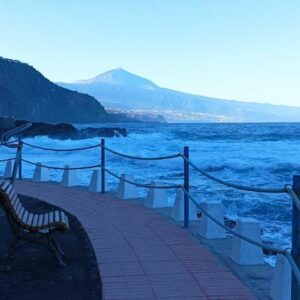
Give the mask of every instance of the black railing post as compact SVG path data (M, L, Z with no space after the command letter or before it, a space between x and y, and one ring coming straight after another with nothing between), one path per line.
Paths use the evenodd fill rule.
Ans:
M20 153L19 154L19 167L18 165L19 169L19 180L22 180L22 156L23 146L23 142L21 141L20 140L18 145Z
M19 166L21 150L21 143L19 142L17 147L16 158L15 158L12 172L11 183L14 184L15 182L15 180L17 176Z
M292 256L298 268L299 270L300 268L300 212L294 202L293 201L292 208ZM300 287L297 282L295 277L292 273L291 299L296 300L300 300ZM293 189L299 199L300 197L300 175L294 175L293 178Z
M189 225L189 197L185 192L184 194L184 227L188 227ZM188 161L184 160L184 188L186 192L189 192L189 165ZM184 152L183 154L186 159L189 159L189 147L187 146L184 147Z
M104 193L105 193L105 139L101 139L101 192Z

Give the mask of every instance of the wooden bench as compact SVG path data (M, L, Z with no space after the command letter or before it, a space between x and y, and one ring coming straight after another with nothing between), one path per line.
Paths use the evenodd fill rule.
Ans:
M13 184L7 180L0 180L0 203L7 215L10 225L15 236L15 239L10 246L7 254L5 258L5 261L14 254L14 253L28 242L32 242L40 244L50 250L60 264L65 265L62 258L64 254L60 245L53 235L54 232L61 232L63 233L69 230L68 218L65 212L57 210L41 214L36 213L32 213L25 209L15 191Z

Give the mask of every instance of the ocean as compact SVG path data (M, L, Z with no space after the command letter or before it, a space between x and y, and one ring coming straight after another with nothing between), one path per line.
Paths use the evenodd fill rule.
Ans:
M282 187L286 184L292 184L293 175L300 174L300 123L244 124L152 124L141 123L137 124L105 124L105 127L114 126L126 127L129 133L127 137L106 138L106 146L116 151L135 156L152 157L169 155L183 152L183 146L190 146L190 158L198 167L211 174L224 180L245 185L261 187ZM229 188L216 183L204 177L191 169L190 175L191 191L199 202L215 200L222 201L225 209L225 215L234 220L240 217L249 217L259 220L262 228L262 237L265 242L286 248L291 245L291 199L286 195L278 194L274 195L239 191ZM183 162L181 158L159 161L145 161L125 159L107 152L106 157L106 168L117 174L126 173L134 176L136 181L140 183L149 183L153 181L163 184L183 184ZM60 152L44 151L24 146L23 158L35 162L39 162L52 166L63 166L67 164L73 167L100 164L100 148L74 152ZM46 137L26 138L26 142L36 145L54 148L72 148L93 145L100 142L100 138L73 141L69 140L62 141L50 139ZM89 185L92 170L78 171L81 185ZM34 167L23 162L23 176L29 178L33 175ZM0 159L14 156L14 151L0 146ZM110 190L116 189L118 183L116 179L107 174L108 185ZM62 175L62 171L50 170L51 180L60 181ZM170 203L175 200L175 191L171 189L168 193ZM104 125L86 124L77 127L101 127ZM3 173L5 164L0 162L0 177ZM140 188L139 192L141 196L146 195L147 190Z

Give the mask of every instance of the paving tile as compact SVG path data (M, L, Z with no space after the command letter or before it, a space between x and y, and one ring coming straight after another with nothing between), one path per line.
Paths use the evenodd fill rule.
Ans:
M143 267L142 267L140 263L136 262L127 262L117 263L113 262L111 263L107 263L99 264L99 267L103 276L120 276L143 275L144 273Z
M176 260L176 257L172 251L168 246L162 245L149 245L151 246L145 245L138 245L133 248L136 254L136 255L140 261L159 261L172 260Z
M176 297L205 297L204 291L200 287L190 273L183 273L181 274L159 275L153 275L149 276L152 285L156 296L161 297L165 297L169 296Z
M37 183L26 181L16 183L17 191L25 195L35 197L58 206L76 216L86 230L94 249L104 289L104 299L110 300L115 299L137 299L141 300L154 299L182 299L186 300L201 299L211 299L236 300L255 299L248 289L228 270L218 262L214 256L204 247L194 240L181 228L177 227L155 211L130 202L116 199L110 194L91 193L84 189L63 187L54 183Z
M146 274L150 275L161 274L167 274L182 273L186 273L187 271L180 261L176 260L172 260L170 261L147 261L141 262L141 263Z

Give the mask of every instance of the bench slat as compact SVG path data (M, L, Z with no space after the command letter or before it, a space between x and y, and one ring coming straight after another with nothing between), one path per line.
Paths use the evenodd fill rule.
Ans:
M20 223L20 225L30 230L31 229L38 230L38 228L46 228L53 229L56 227L61 227L63 226L69 228L69 224L68 219L66 213L60 210L56 210L48 213L41 214L37 214L31 213L26 210L15 191L14 187L9 180L0 180L0 188L4 194L5 204L9 210L7 212L13 215L16 223Z
M14 207L15 204L18 198L17 194L15 194L11 201L12 206Z
M18 206L20 202L18 197L17 197L15 202L14 203L13 208L16 212L17 206Z
M20 221L22 220L23 215L25 211L25 209L22 205L21 208L18 214L17 215Z
M29 213L28 218L26 222L26 225L30 227L31 227L34 215L33 213Z
M70 228L69 225L69 220L67 215L65 216L66 218L66 225L68 229Z
M57 211L54 212L55 218L54 222L57 223L61 222L60 221L59 215L60 215L59 211L55 210Z
M22 205L19 201L18 203L15 210L16 215L18 216L19 213L22 207Z
M11 201L16 194L13 188L8 196L9 200Z
M66 217L64 212L62 210L60 213L60 218L62 223L66 223Z
M38 227L41 227L43 224L44 214L42 214L39 216L38 223Z
M13 189L13 186L10 184L5 191L5 192L8 196L8 198L10 194Z
M26 209L22 217L22 220L21 220L23 224L26 224L29 213Z
M54 220L54 215L53 210L52 212L50 212L49 217L49 221L48 224L50 228L51 224L53 224Z
M39 215L37 214L35 214L33 218L33 221L31 226L35 228L37 227Z
M49 220L49 213L46 213L44 216L43 225L42 223L43 227L44 227L48 226Z
M1 187L1 188L5 193L5 191L10 184L11 183L7 180L5 180Z

